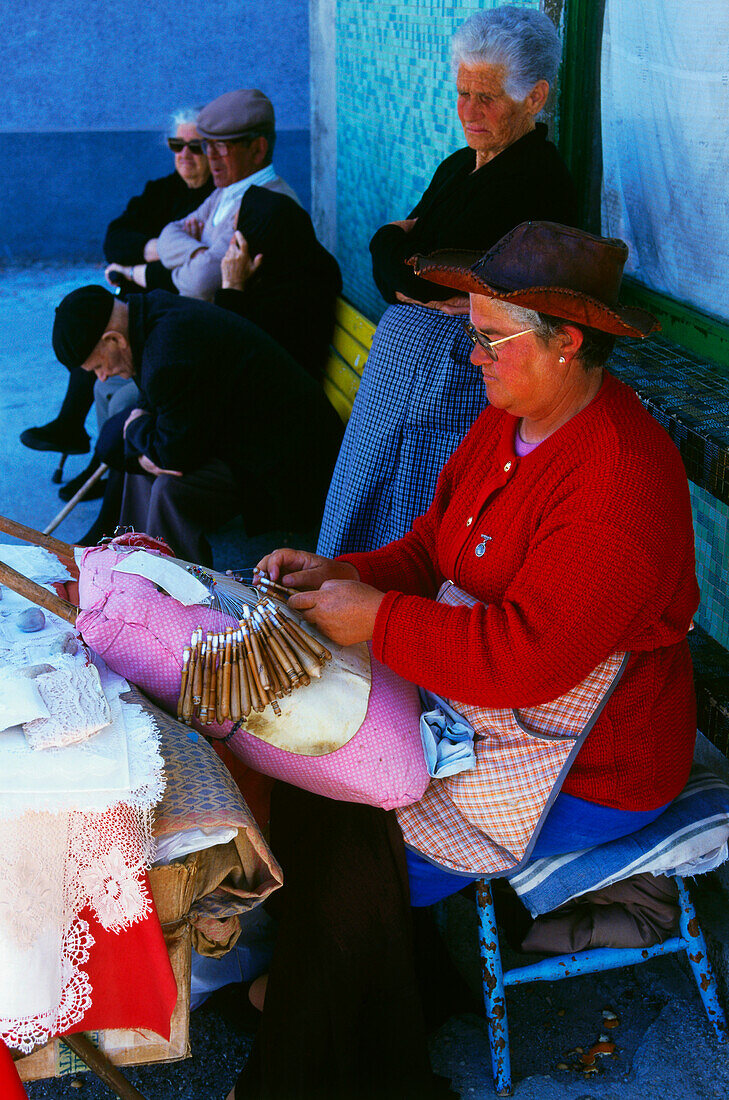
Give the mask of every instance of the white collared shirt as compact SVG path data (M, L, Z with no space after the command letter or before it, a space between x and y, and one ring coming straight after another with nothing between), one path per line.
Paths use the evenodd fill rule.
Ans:
M253 185L262 186L276 178L277 174L272 163L245 178L223 188L220 200L214 212L211 220L213 226L220 224L231 212L235 206L239 205L246 191Z

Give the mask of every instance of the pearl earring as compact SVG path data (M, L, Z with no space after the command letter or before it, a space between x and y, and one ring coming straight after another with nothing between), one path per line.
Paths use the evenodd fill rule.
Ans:
M564 364L566 361L566 360L564 356L560 356L558 361L560 364Z

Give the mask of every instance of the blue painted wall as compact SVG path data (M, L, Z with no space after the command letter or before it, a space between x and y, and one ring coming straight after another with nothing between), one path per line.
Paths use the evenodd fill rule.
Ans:
M0 124L4 152L0 162L0 194L5 215L0 260L38 258L101 259L101 243L107 223L148 180L172 171L172 158L161 137L170 114L180 106L199 105L234 87L259 87L269 95L276 107L278 135L275 166L297 191L307 208L310 201L308 0L125 0L123 4L106 5L94 0L48 0L45 4L16 5L13 14L13 32L0 40L0 69L3 73L3 110Z

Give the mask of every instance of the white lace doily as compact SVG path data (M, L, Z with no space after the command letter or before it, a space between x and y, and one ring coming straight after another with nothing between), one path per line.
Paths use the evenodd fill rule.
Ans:
M30 748L19 727L0 733L0 1039L23 1052L76 1024L90 1007L92 992L84 967L93 940L79 912L89 905L104 928L118 932L147 915L152 906L142 880L153 859L151 812L163 793L163 764L154 720L137 705L120 699L129 684L95 660L112 716L111 725L81 744L39 751ZM27 602L3 587L0 614L0 668L45 662L59 669L87 660L82 647L69 643L69 625L46 612L47 625L42 632L13 639L12 619ZM2 546L0 557L24 574L45 583L69 578L65 568L44 550Z

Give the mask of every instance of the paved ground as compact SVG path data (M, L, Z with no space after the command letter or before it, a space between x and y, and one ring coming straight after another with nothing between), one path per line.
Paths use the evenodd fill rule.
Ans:
M516 989L508 995L516 1098L520 1100L704 1100L729 1097L729 1058L713 1039L694 986L674 956L627 970ZM66 373L54 360L49 342L54 307L65 293L84 282L101 281L101 268L56 268L41 264L29 269L0 271L0 377L0 513L41 529L60 507L52 482L53 456L27 450L17 442L21 429L53 419L65 389ZM127 1070L129 1078L148 1100L224 1100L249 1050L250 1035L233 1024L229 996L224 995L193 1013L191 1030L192 1058L176 1064ZM451 1078L464 1100L485 1100L493 1095L483 1020L473 1014L452 1019L433 1037L432 1054L435 1070ZM462 966L477 988L478 976L474 907L459 896L447 908L442 918ZM31 1100L109 1097L109 1089L87 1074L27 1086ZM620 1024L610 1035L617 1045L615 1055L598 1061L596 1075L585 1076L579 1060L580 1049L587 1050L600 1036L603 1009L615 1012ZM92 524L97 504L80 505L56 534L73 542ZM260 545L240 544L240 535L230 534L227 544L220 543L220 564L252 560ZM69 459L69 477L82 469L84 458Z

